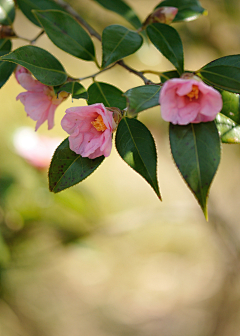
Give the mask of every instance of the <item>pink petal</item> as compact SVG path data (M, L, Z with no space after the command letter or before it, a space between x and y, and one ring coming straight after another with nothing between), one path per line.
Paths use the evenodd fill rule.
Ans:
M160 93L159 101L161 106L161 112L162 118L175 124L185 125L191 123L204 122L214 120L216 116L222 109L222 98L220 93L212 87L197 79L174 78L176 79L171 79L164 83ZM187 95L192 91L193 85L197 86L199 90L198 95L191 98Z
M17 78L20 85L25 89L29 91L32 91L39 92L43 91L46 86L33 78L30 73L20 73Z
M69 138L70 149L79 154L83 157L88 157L92 159L103 155L105 156L109 156L111 151L112 143L113 121L113 113L107 110L103 104L97 103L99 104L95 104L87 106L77 107L70 108L66 110L66 114L63 118L61 124L63 129L70 135ZM94 127L92 123L100 114L107 129L104 131L99 131Z

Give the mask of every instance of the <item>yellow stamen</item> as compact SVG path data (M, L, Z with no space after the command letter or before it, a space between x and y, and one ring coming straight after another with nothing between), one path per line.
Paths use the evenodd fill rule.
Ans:
M106 130L107 128L103 121L103 119L101 115L97 115L99 116L95 119L96 120L91 122L91 123L97 131L101 131L102 132Z
M56 105L58 105L63 101L69 96L69 93L68 93L64 91L61 92L57 95L56 95L53 89L48 87L47 87L46 91L45 91L48 96L51 97L52 103Z
M189 98L191 102L193 99L198 99L199 95L199 90L197 85L192 85L192 91L187 94L187 95Z
M64 99L68 97L69 95L70 94L64 91L62 91L58 94L58 98Z

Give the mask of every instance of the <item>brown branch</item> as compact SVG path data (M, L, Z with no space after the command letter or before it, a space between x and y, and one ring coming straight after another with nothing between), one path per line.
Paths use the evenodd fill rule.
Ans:
M132 68L125 64L123 60L121 60L117 62L117 64L123 67L130 72L136 75L141 78L144 82L145 85L149 85L154 84L156 84L151 81L152 80L147 79L143 74L143 72L138 71Z
M64 1L62 0L55 0L55 2L59 5L75 18L88 32L90 35L96 38L101 42L101 37L96 30L87 23L71 6ZM150 80L146 78L143 74L143 72L140 72L136 70L125 64L126 63L122 60L119 61L114 64L117 64L121 66L130 72L141 78L144 82L145 85L155 84Z

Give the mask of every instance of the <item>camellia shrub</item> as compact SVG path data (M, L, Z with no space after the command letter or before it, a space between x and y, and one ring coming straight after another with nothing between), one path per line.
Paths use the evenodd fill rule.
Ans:
M111 153L114 132L115 146L122 159L148 182L161 201L161 196L158 184L156 170L157 156L155 143L151 133L143 123L138 120L138 113L160 104L162 119L169 123L169 137L172 156L180 173L199 203L207 219L207 200L210 186L220 163L221 143L240 143L240 117L238 109L228 102L236 101L240 92L240 55L232 55L213 60L201 68L191 72L184 68L184 57L182 41L177 31L173 26L175 22L194 20L207 13L198 0L162 0L142 22L131 7L122 0L94 0L104 7L120 15L132 25L132 30L120 25L113 24L106 27L101 35L96 31L67 3L61 0L1 0L0 5L0 56L0 87L4 85L12 73L24 91L16 97L23 105L28 116L36 122L35 131L46 121L50 130L54 125L54 115L58 105L69 97L79 100L79 107L69 107L61 122L61 126L69 136L61 143L54 153L49 170L49 185L50 191L57 193L80 182L90 175ZM33 45L42 34L46 34L57 47L79 59L95 63L99 71L82 79L77 78L67 73L58 59L46 50ZM126 64L123 58L137 52L145 39L154 45L160 53L170 61L174 70L139 71ZM11 38L20 38L13 28L16 6L34 24L42 29L39 35L22 47L12 50ZM143 85L131 88L125 92L111 84L97 81L97 75L105 71L110 71L116 65L121 66L123 71L134 74L142 79ZM96 39L102 42L102 56L100 65L96 56L94 43ZM93 78L93 83L87 88L80 83L87 78ZM154 82L148 78L148 73L155 73L159 78L158 82ZM88 105L81 103L83 98Z

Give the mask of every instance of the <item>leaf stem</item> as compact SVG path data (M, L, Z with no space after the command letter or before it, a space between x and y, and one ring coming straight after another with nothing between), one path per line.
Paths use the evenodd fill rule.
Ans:
M13 37L15 37L21 39L30 43L31 44L35 44L35 43L38 39L39 38L46 32L43 30L35 37L35 38L31 40L30 39L17 35Z
M143 70L142 72L143 74L148 73L149 73L159 76L166 78L168 81L169 77L166 76L166 74L165 76L163 72L156 71L152 70Z
M39 38L46 32L43 30L35 37L35 38L30 41L31 44L35 44L35 43L38 39Z
M85 77L79 78L77 78L77 80L82 81L86 79L93 78L93 79L98 75L105 71L110 69L111 68L115 66L115 64L114 64L110 65L110 66L95 73L91 75Z

